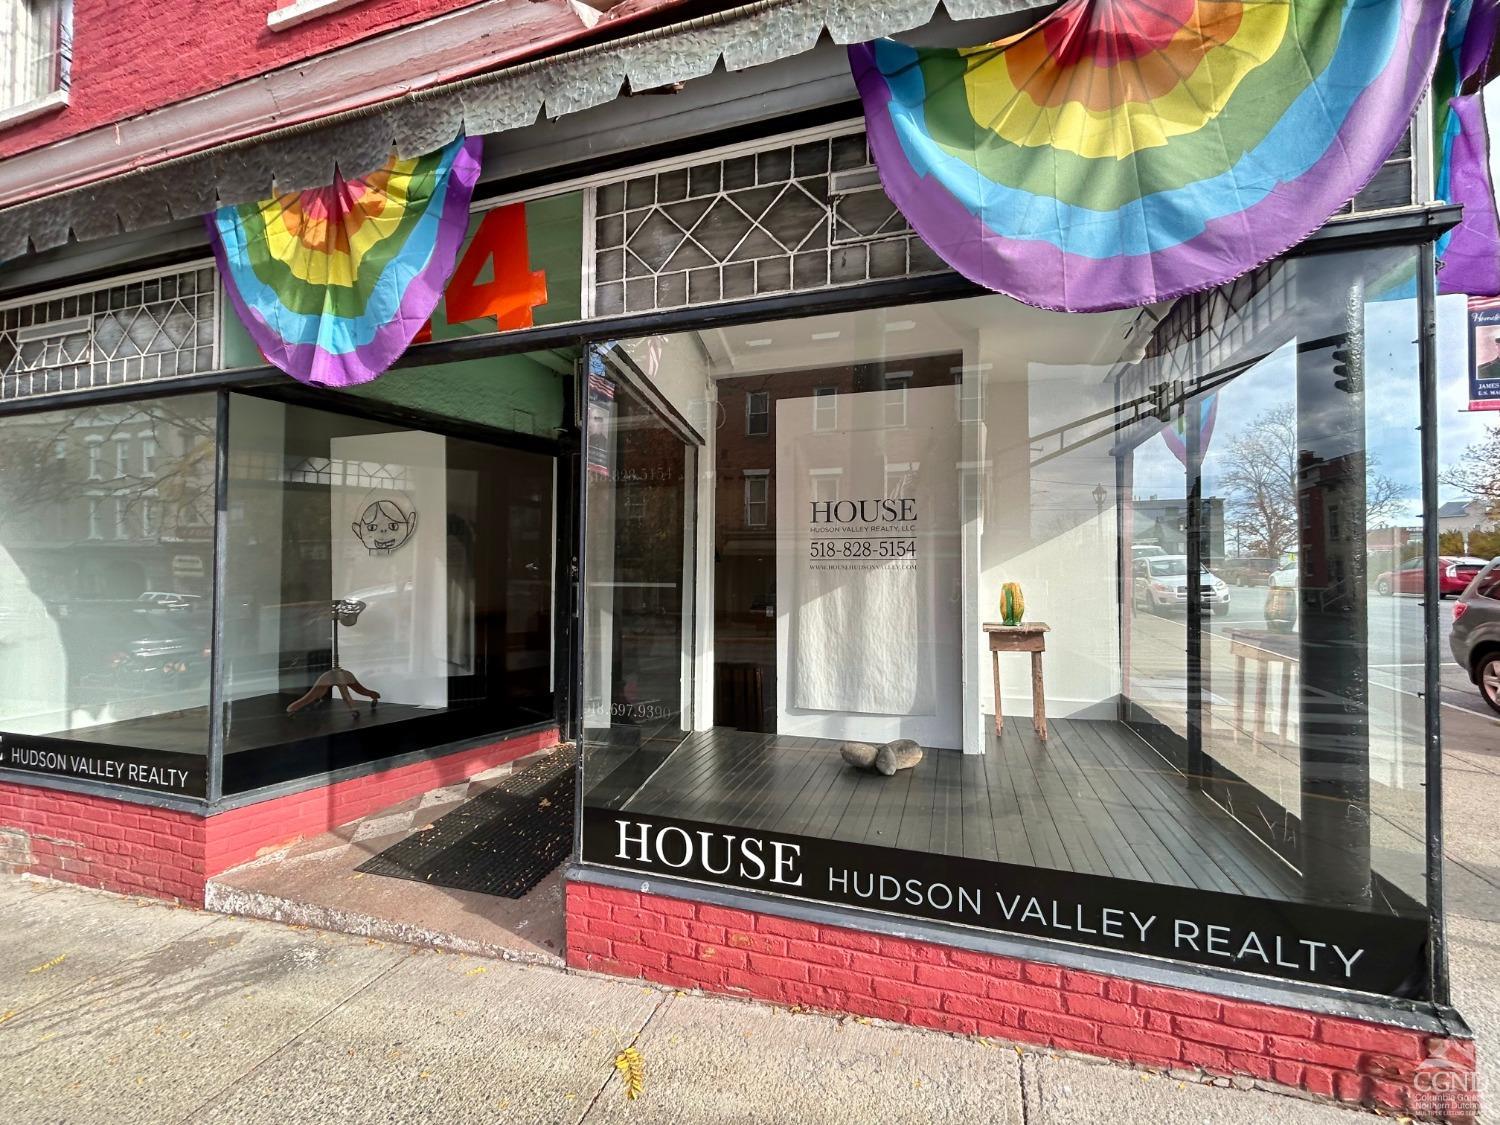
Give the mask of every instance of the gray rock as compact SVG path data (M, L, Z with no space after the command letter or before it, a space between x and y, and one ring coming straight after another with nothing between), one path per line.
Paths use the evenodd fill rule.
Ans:
M862 769L869 769L873 767L876 761L877 749L872 745L859 742L844 742L841 748L841 755L844 761L850 765Z
M899 739L888 743L876 752L874 764L877 771L886 776L892 776L899 770L913 767L923 759L923 749L912 739Z

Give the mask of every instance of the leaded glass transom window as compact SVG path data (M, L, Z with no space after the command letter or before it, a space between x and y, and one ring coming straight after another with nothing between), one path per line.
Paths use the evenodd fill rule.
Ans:
M122 282L110 287L20 301L0 306L0 402L121 384L151 382L209 371L215 367L217 284L214 268L205 265Z
M946 266L922 243L880 188L863 133L855 132L648 174L596 190L594 314L605 315L651 311L943 271Z

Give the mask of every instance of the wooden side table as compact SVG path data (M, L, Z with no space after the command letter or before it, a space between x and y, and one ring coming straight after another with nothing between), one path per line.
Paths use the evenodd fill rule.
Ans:
M1031 656L1031 671L1033 706L1033 726L1039 738L1045 742L1048 738L1045 710L1042 656L1045 649L1045 635L1051 628L1044 623L1025 623L1011 627L1000 623L983 623L983 631L988 634L992 663L995 703L995 730L997 735L1003 731L1003 722L999 654L1003 652L1029 652Z

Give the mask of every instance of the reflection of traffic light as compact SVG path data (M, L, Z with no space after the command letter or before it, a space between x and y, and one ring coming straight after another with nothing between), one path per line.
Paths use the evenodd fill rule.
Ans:
M1336 388L1347 393L1352 393L1357 390L1356 381L1351 366L1351 353L1346 336L1339 345L1332 350L1333 368L1335 379L1334 384Z

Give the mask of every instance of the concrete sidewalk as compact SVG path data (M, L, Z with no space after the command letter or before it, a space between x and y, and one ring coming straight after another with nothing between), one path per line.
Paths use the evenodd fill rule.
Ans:
M27 1123L267 1122L666 1122L675 1123L823 1122L860 1125L895 1122L1016 1123L1225 1122L1347 1125L1377 1120L1349 1110L1258 1090L1224 1089L1093 1061L860 1020L841 1020L528 965L449 954L128 899L66 886L0 875L0 1054L6 1061L0 1120ZM613 1060L633 1044L644 1060L644 1091L629 1102Z

